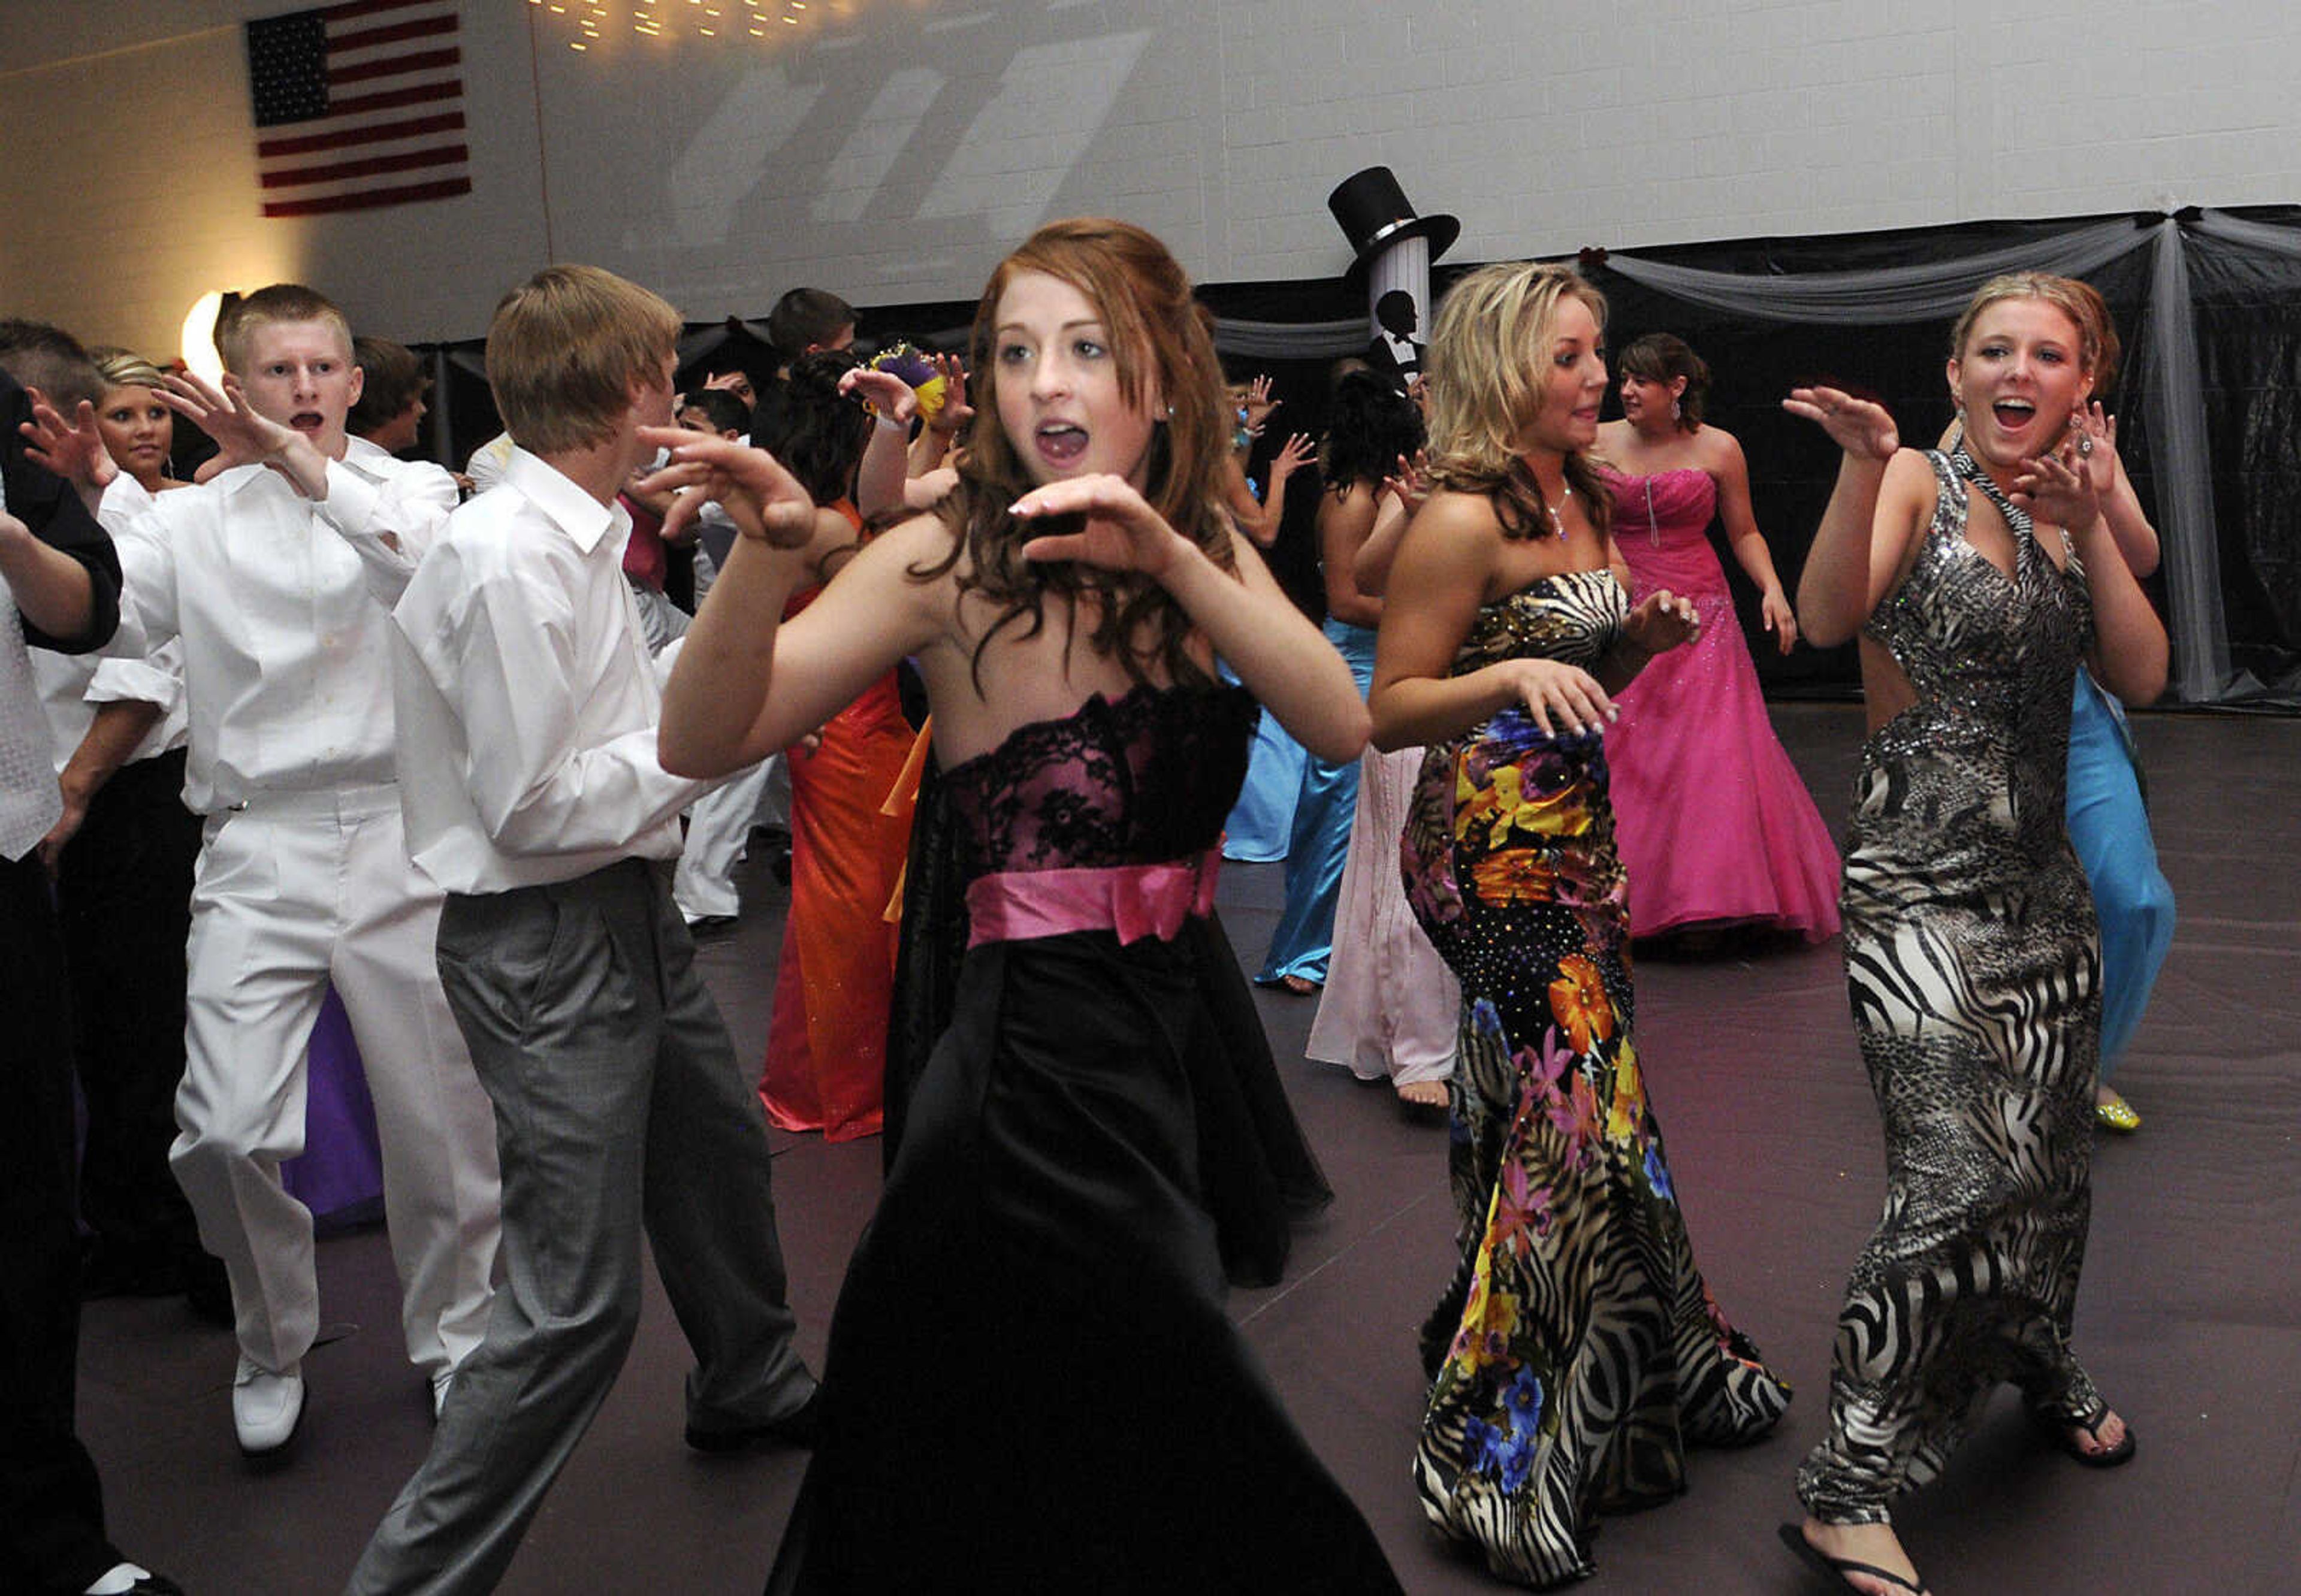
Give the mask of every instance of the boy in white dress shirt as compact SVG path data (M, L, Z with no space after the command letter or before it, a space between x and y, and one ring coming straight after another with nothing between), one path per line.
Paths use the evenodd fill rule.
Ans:
M486 1340L460 1371L429 1457L394 1503L351 1578L351 1592L492 1591L547 1490L613 1383L640 1319L641 1231L699 1364L687 1381L686 1440L702 1450L808 1441L816 1385L797 1355L774 1213L765 1113L693 965L693 945L668 891L682 809L707 788L665 773L656 754L660 692L620 565L631 523L615 494L649 449L638 429L669 422L677 313L656 296L593 267L555 266L506 297L488 335L487 372L515 447L500 484L459 509L395 609L394 671L409 847L418 865L448 891L437 949L447 993L497 1113L503 1168L505 1280Z
M236 1436L249 1455L278 1450L293 1436L305 1406L301 1362L319 1327L311 1214L280 1183L278 1164L303 1150L306 1044L331 980L347 1008L366 1068L382 1152L386 1217L403 1291L403 1333L439 1403L455 1366L485 1331L498 1216L492 1117L439 987L431 949L442 895L408 863L394 763L386 612L456 499L452 480L436 466L346 458L346 415L361 386L342 313L308 288L277 284L249 296L222 334L226 390L172 379L170 400L242 462L203 485L150 498L124 472L104 491L100 515L117 533L127 590L154 644L180 637L189 735L185 803L205 818L188 946L187 1061L171 1161L208 1248L227 1265L241 1353L232 1396Z

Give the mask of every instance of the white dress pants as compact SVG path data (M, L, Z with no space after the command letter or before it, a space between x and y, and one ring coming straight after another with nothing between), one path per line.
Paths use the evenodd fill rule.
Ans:
M737 915L741 906L732 873L743 854L750 831L766 810L772 780L780 773L784 756L773 754L701 797L690 807L682 850L674 877L674 899L687 922ZM783 801L776 813L788 823L788 777L782 781Z
M279 1165L305 1149L307 1043L330 980L343 1000L364 1064L381 1140L386 1219L403 1294L402 1322L411 1359L430 1375L454 1366L485 1334L499 1224L498 1160L492 1112L441 990L434 950L442 896L407 859L397 788L386 786L268 797L247 807L209 815L194 886L188 952L187 1060L171 1163L197 1218L203 1244L227 1265L242 1354L267 1371L289 1370L313 1344L319 1321L311 1213L280 1186Z

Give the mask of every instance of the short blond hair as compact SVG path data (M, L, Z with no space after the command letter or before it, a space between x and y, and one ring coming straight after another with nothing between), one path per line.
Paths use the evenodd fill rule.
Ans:
M485 346L485 367L499 415L515 443L535 454L550 455L591 447L610 437L631 405L632 388L657 386L665 381L665 362L674 355L682 324L677 312L660 297L598 267L569 264L548 267L505 297L495 311Z
M353 334L347 316L337 305L315 290L298 283L278 283L263 288L239 299L221 316L215 330L215 342L227 371L245 378L253 338L257 329L269 324L297 322L321 322L331 325L340 338L347 364L352 359Z
M1518 454L1521 431L1544 404L1553 337L1563 303L1571 298L1586 305L1602 331L1606 322L1607 305L1599 289L1566 267L1531 263L1502 263L1480 268L1454 283L1443 300L1432 334L1427 371L1432 403L1427 445L1435 485L1491 498L1506 537L1525 537L1551 530L1550 507ZM1566 481L1584 497L1584 514L1601 532L1611 523L1611 497L1590 463L1577 452L1566 459Z

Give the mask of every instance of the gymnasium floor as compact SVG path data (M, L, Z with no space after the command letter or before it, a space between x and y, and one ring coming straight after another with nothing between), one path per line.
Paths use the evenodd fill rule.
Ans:
M2147 1121L2138 1136L2101 1144L2077 1344L2140 1439L2132 1466L2095 1475L2042 1446L2004 1392L1943 1481L1912 1498L1897 1520L1936 1596L1987 1592L2265 1592L2291 1588L2301 1559L2301 720L2155 714L2139 722L2163 862L2181 906L2174 950L2120 1082ZM1587 1592L1779 1593L1820 1591L1774 1541L1774 1524L1796 1515L1790 1476L1822 1428L1832 1324L1845 1273L1875 1217L1881 1184L1878 1127L1850 1031L1836 946L1706 963L1645 959L1638 965L1640 1048L1700 1260L1720 1302L1798 1390L1781 1431L1745 1451L1696 1454L1683 1501L1603 1525ZM80 1430L102 1467L115 1540L198 1595L337 1592L370 1531L429 1442L427 1390L401 1354L395 1282L381 1231L360 1230L322 1243L323 1343L305 1361L313 1406L289 1457L256 1468L234 1450L225 1394L234 1360L229 1334L197 1324L178 1301L91 1303L83 1326ZM1500 1588L1425 1534L1406 1471L1421 1398L1411 1334L1447 1274L1452 1226L1441 1130L1404 1123L1387 1092L1301 1057L1314 1002L1264 992L1260 1003L1287 1087L1339 1194L1332 1211L1302 1233L1282 1285L1234 1296L1233 1308L1310 1439L1363 1508L1412 1592L1489 1592ZM625 1372L528 1535L505 1592L690 1592L745 1596L758 1590L801 1474L799 1454L701 1458L680 1441L685 1348L652 1277L645 1320ZM807 1352L816 1362L842 1267L877 1188L879 1146L776 1135L778 1207ZM749 869L742 924L705 946L705 965L744 1056L760 1053L785 897L763 869ZM1835 828L1841 823L1860 721L1851 705L1778 705L1775 722ZM1278 865L1227 868L1220 907L1243 959L1259 956L1282 895ZM983 1467L1000 1466L1000 1438L983 1436Z

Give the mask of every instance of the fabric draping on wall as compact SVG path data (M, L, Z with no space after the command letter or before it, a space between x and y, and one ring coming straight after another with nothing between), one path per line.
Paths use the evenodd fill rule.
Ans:
M1674 297L1734 313L1772 320L1845 325L1953 320L1979 284L2002 272L2031 272L2082 277L2146 242L2149 234L2128 217L1994 250L1910 265L1845 272L1761 276L1716 272L1609 253L1604 263L1612 271Z

